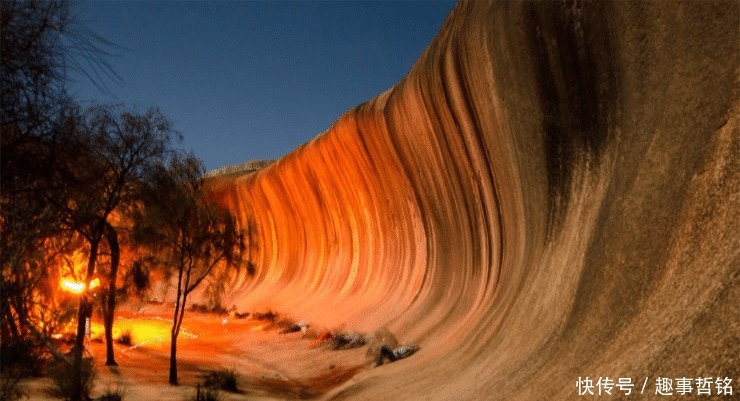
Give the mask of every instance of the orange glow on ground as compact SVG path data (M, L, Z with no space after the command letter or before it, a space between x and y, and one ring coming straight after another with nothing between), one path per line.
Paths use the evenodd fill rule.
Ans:
M168 379L172 309L170 305L139 307L132 307L122 304L118 310L113 329L115 358L119 366L113 368L104 366L106 350L102 320L98 315L93 315L90 325L90 337L85 340L85 354L94 357L100 375L93 393L98 396L112 385L126 386L128 398L145 400L156 399L171 401L189 399L196 384L202 382L203 371L227 368L234 369L241 377L250 379L240 382L240 388L250 395L249 399L264 400L314 398L345 382L366 368L366 350L360 348L336 352L319 346L309 350L307 346L316 334L311 331L306 337L298 333L280 335L276 323L251 319L232 319L217 315L187 312L178 340L178 376L181 386L169 386ZM45 391L46 382L35 382L30 392L32 399L46 400ZM76 322L72 319L57 338L70 338L76 331ZM245 399L241 396L230 394L229 400Z
M157 347L168 344L170 340L172 320L158 317L124 318L120 316L115 321L112 334L115 341L117 341L125 335L130 336L130 345L126 345L127 348L134 349L144 346ZM98 339L103 341L105 329L103 324L93 319L90 323L90 338L94 340ZM191 331L188 326L183 326L180 333L180 339L193 339L198 338L198 334ZM68 334L76 334L76 320L73 319L66 324L62 332ZM57 334L59 338L63 334Z
M131 338L131 343L130 348L136 348L147 345L154 346L162 345L170 341L170 333L172 322L166 319L154 319L150 318L138 319L123 319L119 318L115 324L114 333L114 338L119 339L124 332L130 334ZM182 338L191 338L198 336L190 332L185 327L181 331Z

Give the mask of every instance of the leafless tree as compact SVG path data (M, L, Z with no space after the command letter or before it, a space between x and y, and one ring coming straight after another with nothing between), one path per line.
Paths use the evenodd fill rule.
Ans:
M53 268L58 261L60 245L75 236L62 225L62 213L46 201L46 196L63 197L57 190L59 182L49 178L58 170L70 147L57 146L66 141L67 127L62 117L75 105L66 92L68 71L75 69L101 82L103 77L117 77L105 60L106 49L111 43L87 30L74 19L71 2L63 0L0 1L0 214L0 258L2 271L0 319L2 370L13 364L6 357L16 355L23 365L23 353L36 353L35 347L47 341L44 337L51 321L36 304L43 301L50 290L49 277L54 277ZM19 353L6 351L19 345L28 349ZM40 333L36 328L42 319L46 323Z
M171 268L173 274L177 276L175 307L171 332L171 345L169 383L174 385L178 384L176 359L177 339L181 329L189 295L219 268L240 268L243 262L242 255L245 249L244 236L237 226L235 218L227 210L206 201L202 190L204 170L200 161L194 155L173 157L167 165L161 167L154 177L146 181L151 182L148 200L138 221L137 236L148 245L148 249L161 265Z

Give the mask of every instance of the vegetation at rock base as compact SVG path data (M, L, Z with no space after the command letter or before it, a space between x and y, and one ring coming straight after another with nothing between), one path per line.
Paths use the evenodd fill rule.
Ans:
M208 372L204 379L204 387L213 388L234 393L239 393L238 382L238 376L234 369L226 369L224 370L217 370Z

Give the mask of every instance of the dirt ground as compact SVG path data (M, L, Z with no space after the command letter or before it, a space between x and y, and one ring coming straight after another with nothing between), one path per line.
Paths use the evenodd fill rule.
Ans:
M165 307L149 307L137 313L122 311L115 324L114 334L131 331L132 346L115 343L117 367L105 366L105 344L96 338L102 338L102 326L93 322L89 352L94 357L98 374L92 396L97 397L109 390L124 389L124 400L183 401L194 397L196 385L202 382L207 371L227 369L237 372L240 394L222 392L222 400L275 400L315 398L345 382L363 370L371 368L367 355L367 346L345 350L332 350L327 347L308 348L322 328L310 327L306 333L279 334L280 318L275 322L248 318L239 319L211 314L192 312L186 313L182 331L178 339L178 386L168 385L171 314ZM46 378L31 380L25 384L31 400L54 400L47 391L52 382Z

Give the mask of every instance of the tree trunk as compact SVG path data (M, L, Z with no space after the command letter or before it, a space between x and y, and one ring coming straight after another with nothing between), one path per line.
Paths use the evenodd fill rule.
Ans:
M29 325L29 330L37 339L43 343L52 354L56 358L67 363L71 368L73 365L73 361L71 360L64 354L51 342L47 336L37 330L33 325Z
M170 362L169 383L172 385L178 385L177 377L176 354L176 342L179 332L181 319L180 318L180 314L182 291L182 281L183 271L181 267L178 276L178 280L176 297L175 308L173 319L173 325L171 329L171 343Z
M2 319L2 338L5 344L11 341L15 341L20 337L20 333L17 326L15 322L15 317L12 312L10 304L10 300L2 303L2 309L3 313L0 319Z
M27 328L30 324L28 318L28 311L31 306L28 298L22 296L17 299L16 304L17 305L15 309L17 317L19 338L24 338L28 330Z
M176 352L177 346L176 348L177 334L179 333L172 332L171 337L171 344L170 361L169 380L169 384L174 385L178 385L177 375Z
M82 401L82 356L83 352L86 322L90 309L90 303L84 291L80 296L78 312L78 321L74 352L73 379L72 387L70 397L70 401ZM90 253L87 274L85 280L86 285L90 281L94 273L100 239L90 241Z
M176 304L173 326L171 332L171 342L170 365L169 383L172 385L178 385L177 377L176 354L176 343L184 318L185 308L185 304L187 293L183 293L181 302L180 297L181 293L178 288L178 300Z
M171 332L171 343L170 366L169 384L173 385L177 385L176 348L176 343L184 318L185 308L188 292L189 291L181 291L181 278L178 282L177 298L174 316L173 325ZM186 286L187 284L189 280L186 280Z
M169 383L172 385L178 385L177 377L176 354L176 344L179 333L181 329L182 322L184 318L186 293L182 296L182 301L180 301L180 295L181 293L178 287L178 300L176 304L173 326L171 332L171 342L170 365Z
M73 371L72 386L72 392L70 395L70 401L82 401L82 358L86 325L86 321L89 307L88 308L89 303L83 293L80 297L77 319L78 321L77 329L77 333L75 341L73 366L72 367Z
M106 236L109 246L111 254L111 263L108 281L109 285L106 302L103 308L103 315L106 343L106 365L111 366L117 366L114 356L113 329L116 301L116 288L117 272L120 261L120 249L116 231L109 223L106 228Z

